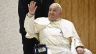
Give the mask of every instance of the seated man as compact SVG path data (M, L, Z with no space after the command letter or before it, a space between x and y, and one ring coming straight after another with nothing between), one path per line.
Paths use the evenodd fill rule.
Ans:
M48 48L48 54L92 54L90 50L89 52L89 50L84 48L83 44L82 44L78 35L74 27L73 23L67 20L60 18L61 12L62 14L62 9L60 5L58 3L54 3L50 5L49 10L48 17L44 17L38 18L35 20L34 19L34 14L37 7L36 5L35 7L36 2L32 1L28 6L29 8L29 12L26 16L25 22L24 25L25 28L27 33L26 36L28 38L33 38L33 37L37 38L40 42L40 44L46 44L46 45Z

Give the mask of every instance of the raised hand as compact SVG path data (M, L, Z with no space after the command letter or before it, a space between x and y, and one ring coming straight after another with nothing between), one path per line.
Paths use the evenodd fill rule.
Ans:
M35 7L36 3L37 2L31 1L29 5L28 3L29 13L30 14L32 14L30 15L34 14L37 8L37 7L36 5Z

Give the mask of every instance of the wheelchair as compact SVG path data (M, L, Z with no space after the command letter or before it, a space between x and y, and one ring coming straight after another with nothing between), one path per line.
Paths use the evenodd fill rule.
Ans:
M38 44L40 45L36 45L34 48L34 54L47 54L47 48L45 44ZM41 50L41 51L40 52L40 50Z

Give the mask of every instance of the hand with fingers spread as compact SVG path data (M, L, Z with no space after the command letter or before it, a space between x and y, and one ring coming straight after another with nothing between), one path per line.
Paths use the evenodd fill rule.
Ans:
M35 12L37 8L38 7L34 5L36 5L36 2L32 1L31 1L29 5L28 3L29 13L29 14L33 15Z

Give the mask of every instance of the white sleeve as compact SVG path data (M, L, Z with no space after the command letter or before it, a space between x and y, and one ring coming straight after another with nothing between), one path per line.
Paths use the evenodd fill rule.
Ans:
M84 46L81 41L79 36L78 35L74 26L72 22L72 33L73 35L72 39L74 40L71 40L75 43L74 44L75 49L77 46Z
M78 46L83 46L83 45L79 37L73 24L72 22L72 36L73 34L72 39L71 47L71 51L73 54L77 54L76 49L74 49Z
M32 34L36 33L35 32L34 20L34 16L33 15L30 19L26 14L26 17L24 23L24 27L26 31L29 35Z
M27 33L25 37L29 39L34 38L34 37L39 40L38 38L38 34L34 34L30 35Z
M38 19L34 20L34 16L33 15L30 19L26 14L26 17L24 23L24 27L26 31L28 34L25 34L29 36L33 35L37 33L39 33L39 31L43 29L44 27L45 29L45 25L39 24L38 20L39 21Z

